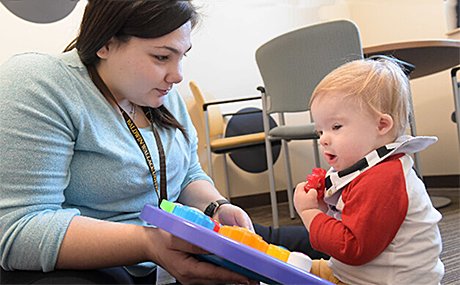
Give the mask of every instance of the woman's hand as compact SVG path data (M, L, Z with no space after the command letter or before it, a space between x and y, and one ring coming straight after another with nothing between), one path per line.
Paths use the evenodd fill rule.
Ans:
M230 225L230 226L234 225L246 228L254 232L253 224L247 213L243 210L237 206L230 204L222 204L218 209L216 213L214 214L213 219L224 225Z
M247 284L254 283L254 281L244 276L208 262L200 261L193 255L200 254L204 254L209 253L202 249L170 234L158 228L151 228L150 239L147 243L147 250L148 258L166 270L182 284L211 284L226 283Z
M178 201L179 202L185 205L191 206L204 211L211 201L217 201L225 198L221 196L217 189L207 180L197 180L188 184L182 191ZM222 204L217 210L217 211L212 218L224 225L235 225L247 228L250 230L254 231L252 221L244 210L234 205L228 204Z

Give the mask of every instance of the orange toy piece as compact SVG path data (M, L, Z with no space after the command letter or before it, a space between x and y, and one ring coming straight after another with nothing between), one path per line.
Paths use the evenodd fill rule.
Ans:
M285 262L287 262L290 255L290 251L281 247L276 245L270 244L266 253L269 255L274 257Z
M242 240L241 241L242 243L247 245L251 247L264 253L266 253L269 247L269 244L263 240L260 236L254 233L248 231L244 236Z
M221 226L218 232L219 233L232 239L237 241L241 242L246 230L243 228L235 226Z
M219 233L230 238L234 240L242 243L255 249L265 253L268 250L269 244L263 240L262 237L248 230L248 229L236 226L220 226Z
M318 194L317 198L320 199L324 196L325 186L325 182L326 170L321 168L314 167L311 175L307 175L307 183L304 188L307 193L312 188L317 190Z

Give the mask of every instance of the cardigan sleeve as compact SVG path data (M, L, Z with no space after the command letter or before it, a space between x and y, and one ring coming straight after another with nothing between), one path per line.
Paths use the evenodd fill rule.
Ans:
M341 221L323 214L318 215L312 222L310 230L310 238L313 247L330 255L343 263L350 265L362 265L374 259L389 245L396 235L406 216L409 203L402 166L398 158L393 157L364 172L346 186L342 193L342 198L344 205L341 217Z
M31 55L16 56L0 67L0 146L0 246L1 266L7 270L17 269L50 271L54 269L60 244L70 220L80 212L75 209L62 209L64 197L63 192L69 180L69 166L73 152L74 130L68 116L62 107L63 103L58 94L65 94L73 89L60 65L44 56Z

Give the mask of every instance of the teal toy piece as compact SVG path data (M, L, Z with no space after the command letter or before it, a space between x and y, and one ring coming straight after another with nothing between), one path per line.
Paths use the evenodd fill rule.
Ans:
M187 220L204 227L213 231L218 232L219 224L203 213L196 209L189 207L188 206L170 202L166 200L163 200L160 205L160 208L168 212Z

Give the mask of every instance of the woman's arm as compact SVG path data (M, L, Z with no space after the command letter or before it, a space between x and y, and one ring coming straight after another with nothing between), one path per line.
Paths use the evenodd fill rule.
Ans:
M214 201L225 199L209 181L205 180L197 180L188 184L182 191L178 201L183 204L189 205L204 211L209 204ZM253 230L252 222L247 213L237 206L229 204L224 204L219 207L213 218L225 225L236 225Z
M92 269L135 264L144 261L152 261L164 268L183 284L195 283L200 284L214 284L226 282L247 284L250 280L246 277L210 263L198 261L193 255L207 253L195 246L171 235L161 229L128 224L103 221L81 216L77 216L72 219L60 248L56 266L57 269Z
M105 267L128 265L134 264L148 260L145 246L147 243L149 232L153 230L142 226L104 221L82 216L75 216L71 221L69 225L60 248L56 265L56 269L93 269Z
M218 191L209 181L205 180L195 180L187 185L182 191L179 197L178 202L194 207L202 211L213 201L225 199Z

